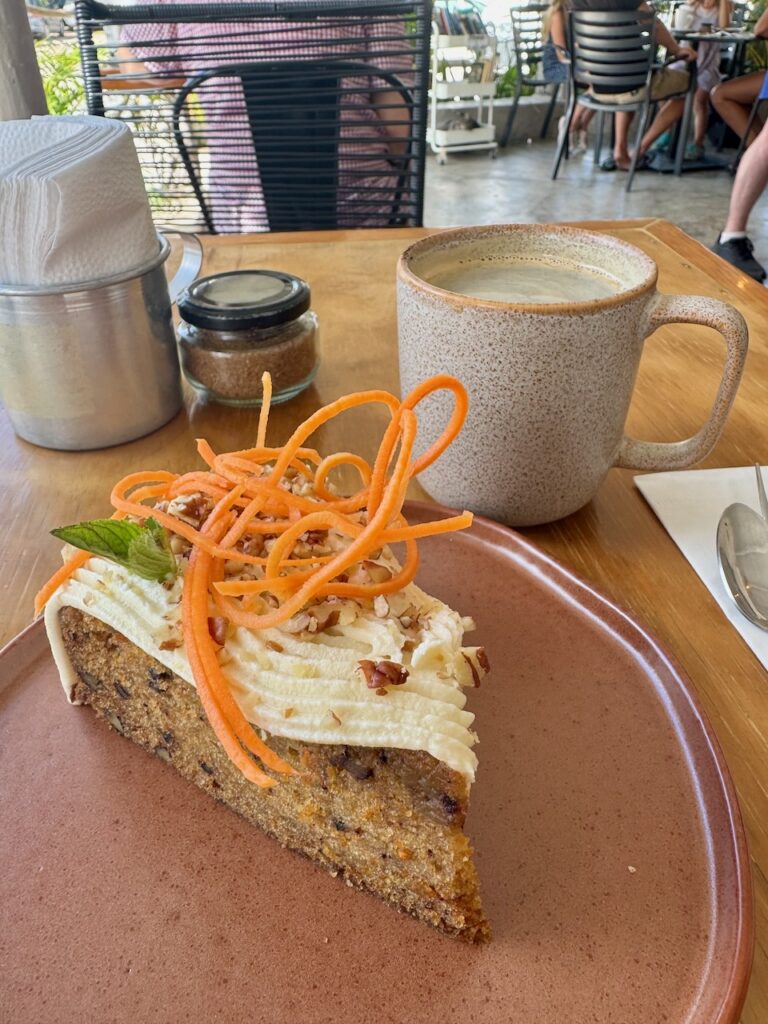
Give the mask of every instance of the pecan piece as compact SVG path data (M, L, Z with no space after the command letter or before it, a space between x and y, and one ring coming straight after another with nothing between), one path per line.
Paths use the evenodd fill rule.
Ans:
M368 688L377 690L385 685L401 685L405 683L409 674L403 666L385 659L375 663L368 659L359 661L360 666L366 679Z
M227 625L227 620L222 617L208 617L208 630L211 637L218 646L223 647L226 641Z

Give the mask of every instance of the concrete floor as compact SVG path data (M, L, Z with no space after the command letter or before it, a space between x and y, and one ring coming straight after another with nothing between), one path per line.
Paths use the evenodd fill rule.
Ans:
M511 144L492 161L486 153L458 153L450 156L443 167L430 155L427 166L424 223L429 226L453 226L502 222L538 222L589 219L616 219L652 216L667 218L707 246L712 244L724 224L733 179L725 170L697 171L677 177L649 172L637 173L631 194L625 194L626 174L602 172L593 165L591 152L564 162L556 182L550 179L554 148L552 140L527 144ZM768 266L768 193L757 203L749 223L749 234L755 244L755 256Z

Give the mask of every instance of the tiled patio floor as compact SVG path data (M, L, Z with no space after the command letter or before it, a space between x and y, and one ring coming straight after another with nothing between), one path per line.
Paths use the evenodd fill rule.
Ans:
M556 182L550 179L555 142L536 142L529 145L511 145L493 161L485 154L456 154L449 157L447 163L440 167L432 155L428 160L426 184L425 225L450 226L476 223L565 221L583 219L613 219L652 216L668 218L704 244L711 245L724 223L733 178L724 170L690 172L679 177L648 172L638 173L631 194L625 194L626 176L621 173L605 173L594 167L591 154L576 157L565 164ZM749 233L755 244L757 257L768 266L768 192L758 203L750 220Z

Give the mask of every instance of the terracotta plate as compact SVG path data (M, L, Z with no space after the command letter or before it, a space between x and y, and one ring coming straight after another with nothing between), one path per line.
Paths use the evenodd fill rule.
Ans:
M478 718L480 770L469 823L495 940L485 948L467 948L351 889L278 846L97 720L90 711L67 706L39 624L23 633L0 657L6 687L0 703L0 998L6 1020L21 1022L268 1021L272 1024L463 1022L530 1024L736 1022L745 995L752 950L752 909L745 840L733 788L716 742L677 667L630 618L507 529L481 520L469 533L424 542L420 583L478 621L477 639L488 647L493 676L470 699ZM412 519L425 518L425 506L411 506Z

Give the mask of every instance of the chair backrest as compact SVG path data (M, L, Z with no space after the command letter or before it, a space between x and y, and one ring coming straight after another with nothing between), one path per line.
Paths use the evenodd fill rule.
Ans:
M404 109L413 104L409 91L397 77L360 61L284 61L227 65L198 74L187 81L174 101L173 126L176 142L209 230L224 223L234 202L240 217L244 206L250 204L254 215L263 212L272 231L288 231L335 228L382 215L389 227L410 223L403 207L413 142L405 142L403 154L379 157L373 170L369 142L350 140L346 153L339 154L347 126L343 114L358 94L398 96ZM233 180L234 194L206 187L199 163L210 142L208 125L193 116L196 103L207 110L224 106L243 110L241 128L246 127L256 160L259 188L250 196L245 181Z
M513 7L510 11L515 59L519 80L525 84L540 84L545 80L536 72L542 61L542 50L545 40L543 36L543 20L548 8L548 4L535 3L520 7Z
M589 85L597 93L625 93L641 88L647 83L655 52L654 14L648 11L571 11L569 15L569 44L572 78L578 85Z
M77 26L89 113L125 120L132 127L150 201L158 221L166 224L228 232L422 224L430 28L430 0L254 0L125 6L76 0Z

